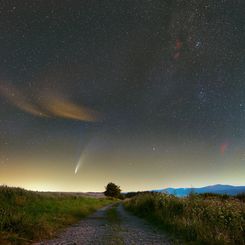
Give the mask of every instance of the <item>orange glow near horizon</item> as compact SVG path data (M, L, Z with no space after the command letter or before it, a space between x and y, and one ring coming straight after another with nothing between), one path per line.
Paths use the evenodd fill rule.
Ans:
M185 152L179 151L179 155L171 156L157 152L159 148L157 148L149 154L140 156L138 152L128 152L120 147L109 154L109 150L96 152L90 146L83 158L83 164L78 170L76 175L74 172L77 161L65 154L65 152L50 154L44 157L42 154L30 156L16 156L10 159L8 164L0 164L0 184L12 186L17 186L32 190L45 191L61 191L76 192L103 191L106 184L111 181L120 185L123 191L137 191L166 188L167 187L197 187L220 183L223 184L244 185L244 175L241 168L239 159L233 158L233 165L221 158L212 163L212 157L206 156L204 160L200 154L210 154L202 152L199 148L199 153L193 154L187 157ZM223 170L221 163L228 166ZM209 164L207 168L207 161Z

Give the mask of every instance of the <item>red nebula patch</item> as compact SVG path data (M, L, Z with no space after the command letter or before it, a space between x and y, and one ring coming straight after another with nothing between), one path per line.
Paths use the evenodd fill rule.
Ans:
M229 145L226 141L225 143L221 144L220 147L220 153L223 155L227 149Z
M175 49L177 50L181 49L182 45L182 42L178 39L177 38L175 45Z

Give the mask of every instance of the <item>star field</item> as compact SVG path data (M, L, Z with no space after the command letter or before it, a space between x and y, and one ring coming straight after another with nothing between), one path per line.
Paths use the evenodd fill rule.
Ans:
M244 4L242 0L232 1L225 0L217 1L210 0L100 1L53 0L49 1L12 1L0 0L0 184L16 185L31 189L74 190L102 190L108 181L116 181L124 190L145 189L167 186L194 186L217 183L244 184L245 124L245 89L244 80L245 34L243 16Z

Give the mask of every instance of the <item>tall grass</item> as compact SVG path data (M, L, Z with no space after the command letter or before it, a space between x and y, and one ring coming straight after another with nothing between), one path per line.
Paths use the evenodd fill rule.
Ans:
M74 196L73 195L43 194L29 191L19 188L11 188L4 186L0 186L0 244L21 244L30 243L35 240L52 237L58 230L68 225L73 223L95 211L97 209L112 202L112 200L106 199L97 199L88 197Z
M173 233L178 234L188 241L193 241L197 244L245 244L245 203L236 198L222 198L215 196L190 195L189 197L183 198L179 198L171 195L155 193L149 193L145 194L139 195L125 202L126 208L139 216L143 217Z

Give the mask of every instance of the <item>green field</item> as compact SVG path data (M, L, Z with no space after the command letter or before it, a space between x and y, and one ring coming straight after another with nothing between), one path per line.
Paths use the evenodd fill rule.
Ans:
M214 195L191 195L185 198L180 198L166 194L154 193L147 193L143 194L140 194L125 202L125 206L127 209L135 214L148 220L159 227L164 229L186 241L191 244L245 244L245 202L241 195L236 198L234 197Z
M49 238L55 235L58 231L67 226L78 221L82 218L90 214L99 208L113 202L113 200L103 198L99 199L70 194L48 193L31 192L20 188L12 188L4 186L0 186L0 244L26 244L46 238Z

